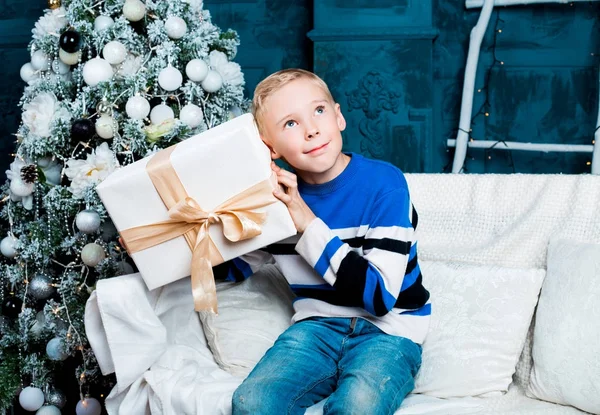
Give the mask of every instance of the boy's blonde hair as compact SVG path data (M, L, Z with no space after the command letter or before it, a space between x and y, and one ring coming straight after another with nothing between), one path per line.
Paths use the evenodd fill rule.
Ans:
M259 83L256 87L254 92L254 96L252 104L252 113L254 117L260 133L264 133L263 121L266 110L266 102L273 93L294 80L304 78L313 82L324 91L328 99L334 104L335 102L327 85L322 79L313 73L302 69L293 68L281 70L272 74Z

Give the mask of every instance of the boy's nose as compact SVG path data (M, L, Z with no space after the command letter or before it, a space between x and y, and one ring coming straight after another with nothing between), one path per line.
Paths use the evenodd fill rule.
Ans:
M309 139L313 139L319 136L320 133L319 133L318 129L314 128L312 129L307 131L307 138Z

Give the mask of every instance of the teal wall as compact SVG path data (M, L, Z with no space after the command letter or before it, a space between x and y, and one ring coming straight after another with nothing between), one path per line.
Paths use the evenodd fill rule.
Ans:
M248 93L268 74L281 68L296 67L312 69L326 80L348 119L348 127L344 135L346 149L390 161L408 172L447 172L453 153L446 146L446 139L456 137L469 35L478 18L480 10L465 10L462 0L206 0L205 5L212 13L214 22L224 29L231 27L239 32L242 41L237 58L245 73ZM482 48L476 88L484 88L476 97L473 116L487 100L489 116L474 116L472 136L477 139L583 144L591 144L598 107L598 70L600 50L600 2L583 2L570 5L535 5L497 8L493 15ZM25 49L34 23L43 11L44 2L0 0L0 58L6 64L4 75L0 80L0 165L3 171L8 165L20 116L17 104L24 86L19 77L19 67L29 59ZM466 166L468 172L506 172L577 173L588 172L590 155L579 154L469 150Z

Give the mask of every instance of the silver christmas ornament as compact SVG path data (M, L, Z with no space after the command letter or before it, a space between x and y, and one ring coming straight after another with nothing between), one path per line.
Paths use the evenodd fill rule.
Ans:
M89 243L82 248L81 257L82 260L85 265L93 267L99 264L106 256L103 248L99 245L95 243Z
M66 397L64 393L60 390L59 389L51 388L46 394L46 402L51 405L53 405L59 408L63 408L65 406L66 402Z
M50 359L56 361L62 361L66 359L69 355L65 350L64 343L62 339L58 337L55 337L48 342L46 348L46 352Z
M76 217L76 225L78 229L82 232L86 234L90 234L94 233L99 229L101 224L101 220L99 214L94 210L90 209L86 209L78 213Z
M47 299L55 293L55 289L53 285L52 280L49 276L42 274L38 274L33 277L29 283L28 290L31 296L38 300Z
M112 107L110 103L109 103L107 99L102 99L102 101L101 101L97 104L96 109L99 114L111 114L112 112Z
M6 257L11 259L15 257L17 254L16 247L17 239L10 235L2 239L0 243L0 252Z

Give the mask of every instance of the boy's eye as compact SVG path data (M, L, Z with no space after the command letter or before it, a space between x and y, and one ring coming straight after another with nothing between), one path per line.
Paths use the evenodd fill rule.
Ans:
M286 120L285 126L286 128L290 128L294 126L296 123L295 121L291 120L287 121Z
M326 111L325 110L324 106L318 106L315 111L318 114L322 114Z

